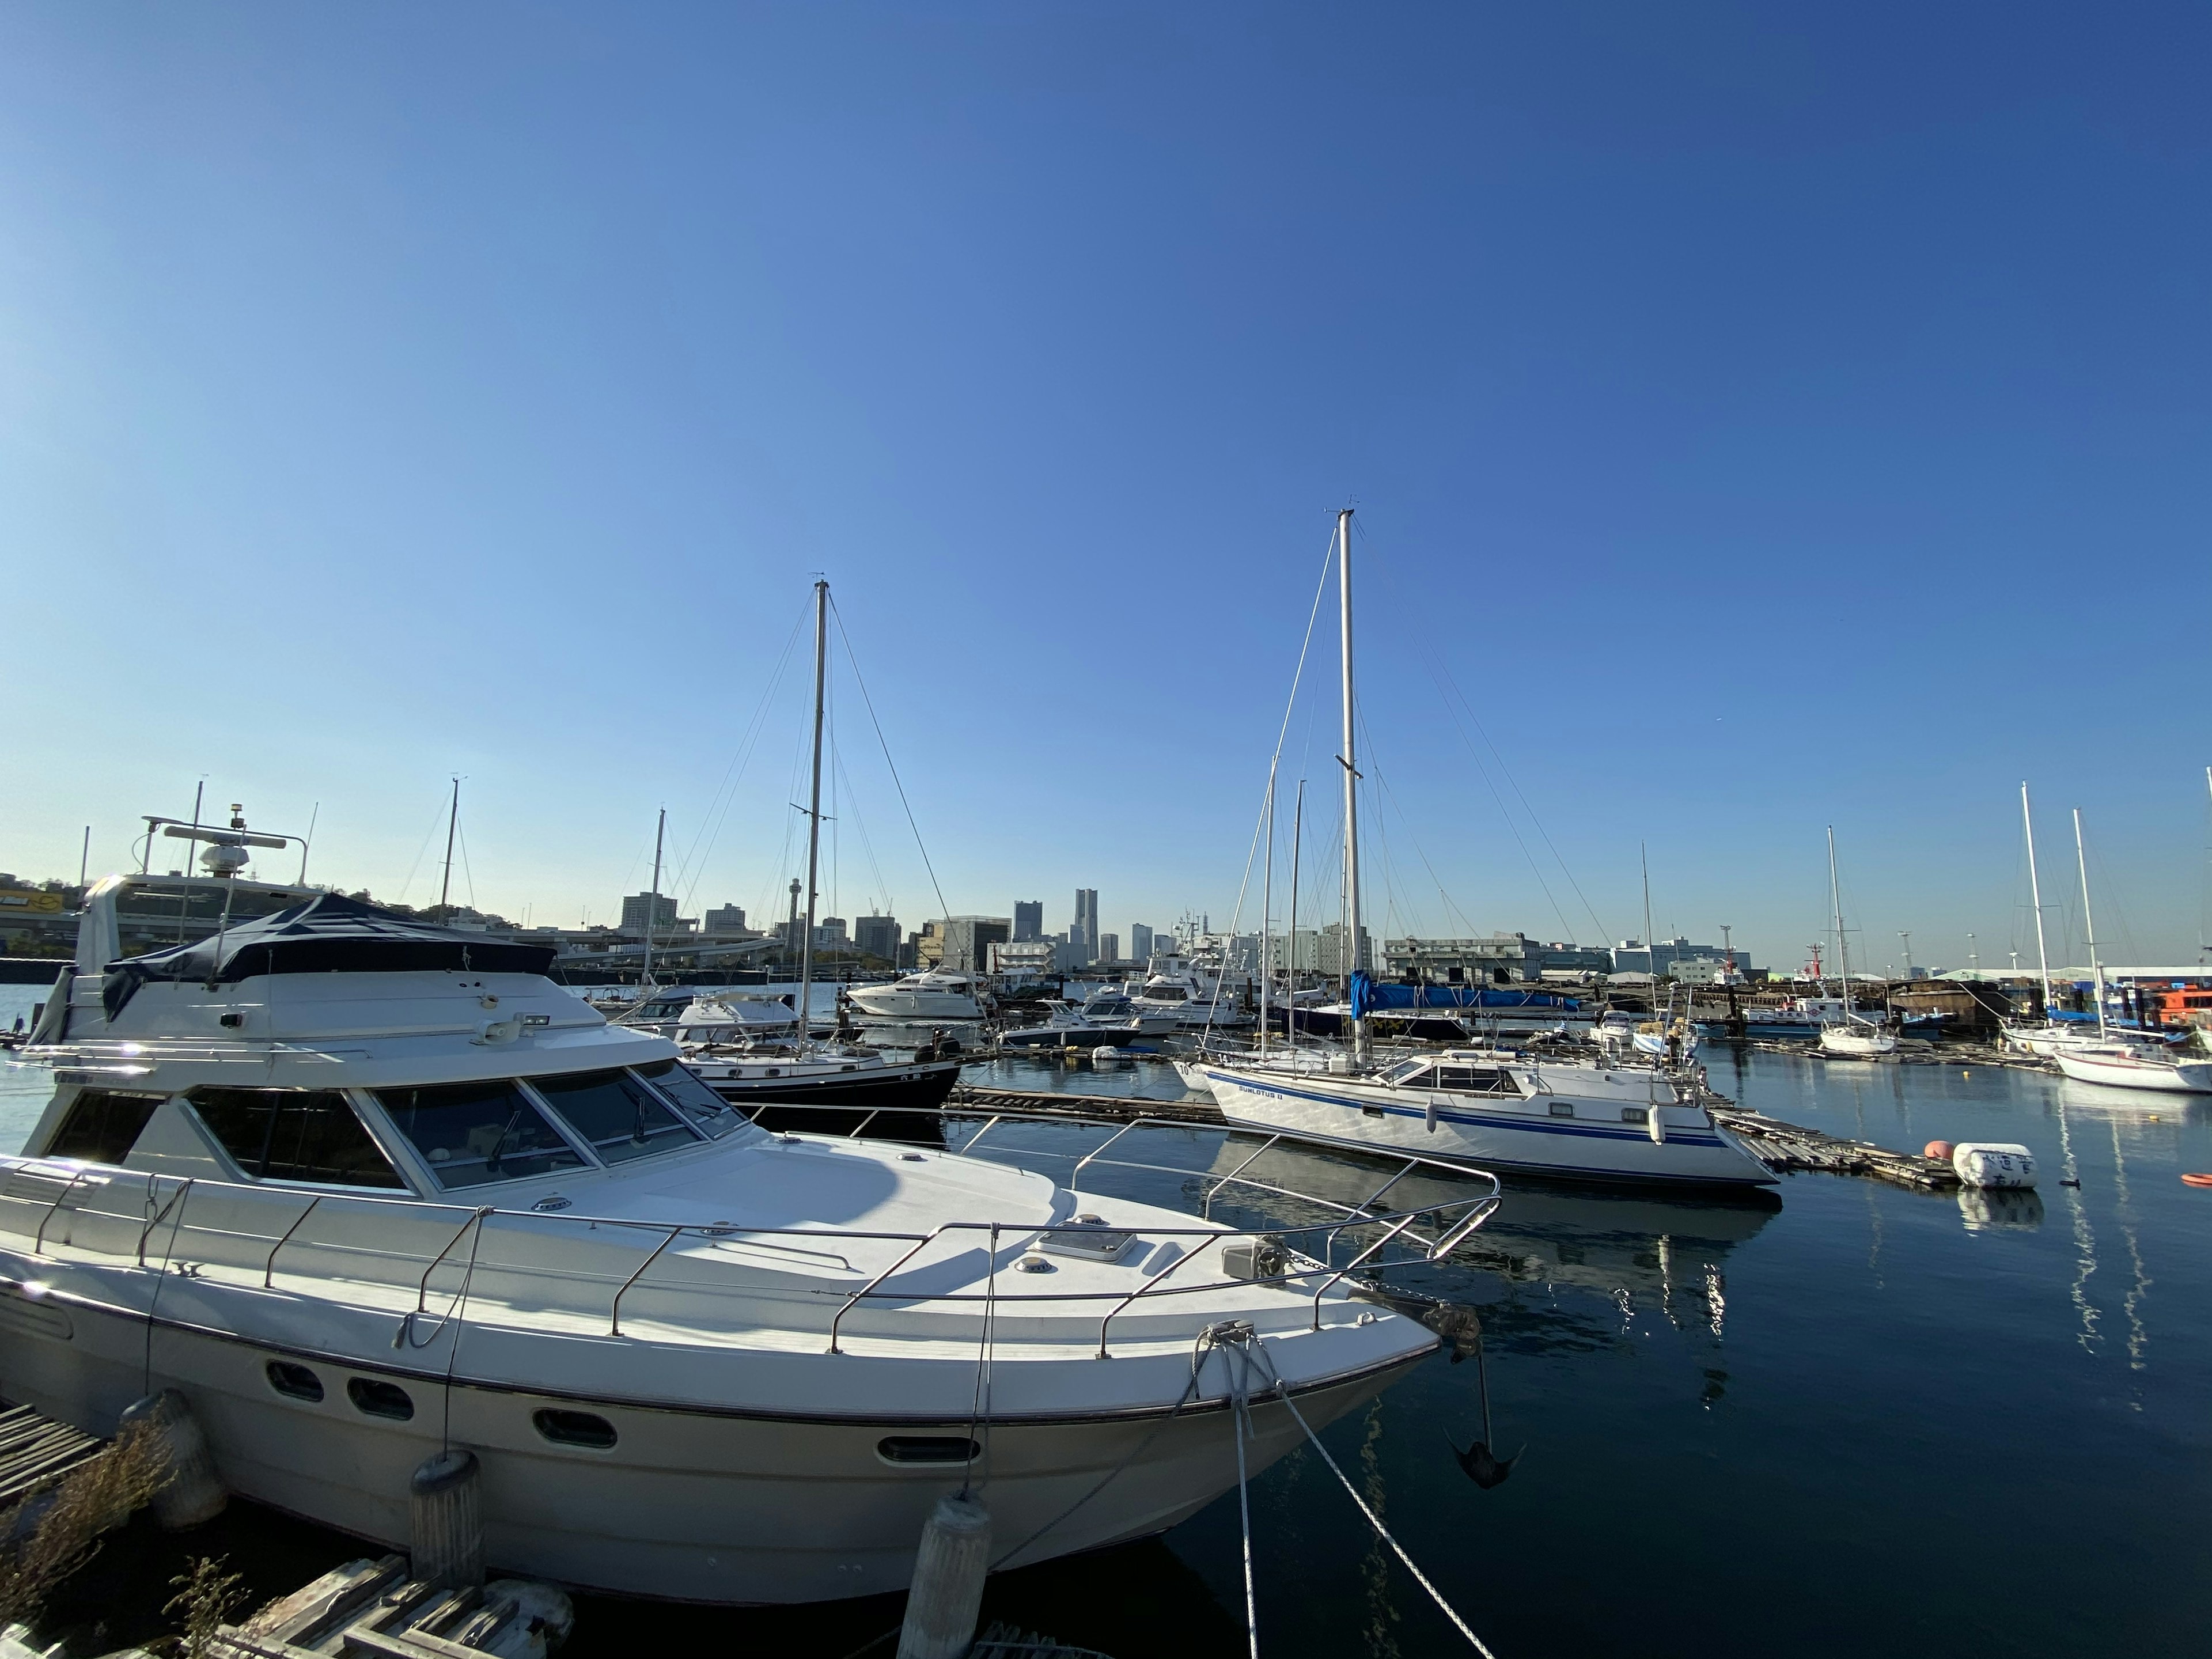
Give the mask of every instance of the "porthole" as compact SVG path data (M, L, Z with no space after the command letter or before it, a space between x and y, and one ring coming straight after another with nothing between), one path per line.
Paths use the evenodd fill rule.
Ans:
M534 1411L532 1421L541 1436L553 1443L603 1449L614 1447L618 1436L609 1420L592 1413L570 1410L546 1408Z
M399 1421L410 1420L415 1412L411 1399L404 1390L393 1383L356 1376L347 1382L347 1393L354 1406L364 1414Z
M1641 1107L1625 1107L1620 1109L1623 1122L1641 1125L1648 1122L1648 1109Z
M1571 1102L1554 1100L1550 1103L1549 1112L1551 1116L1572 1118L1575 1115L1575 1108Z
M305 1366L288 1362L271 1361L265 1367L266 1378L274 1390L288 1397L308 1402L320 1402L325 1397L325 1389L315 1372Z
M980 1444L973 1439L957 1436L940 1437L894 1436L879 1440L877 1449L878 1456L889 1463L912 1465L932 1465L963 1464L981 1455Z

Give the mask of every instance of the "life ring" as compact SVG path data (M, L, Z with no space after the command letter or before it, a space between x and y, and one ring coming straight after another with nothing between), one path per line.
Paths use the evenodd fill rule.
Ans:
M2212 1188L2212 1173L2182 1173L2181 1179L2185 1184L2197 1188Z

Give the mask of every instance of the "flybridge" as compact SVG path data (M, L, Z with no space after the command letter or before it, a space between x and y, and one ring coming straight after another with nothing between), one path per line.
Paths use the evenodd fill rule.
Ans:
M341 895L324 893L284 909L226 928L207 938L173 948L106 964L101 1000L110 1019L116 1018L143 984L155 981L233 983L255 975L289 973L453 971L544 975L556 953L552 946L501 942L477 934L427 925Z

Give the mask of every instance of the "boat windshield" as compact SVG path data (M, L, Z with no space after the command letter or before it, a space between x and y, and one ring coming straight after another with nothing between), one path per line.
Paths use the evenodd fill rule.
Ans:
M602 1161L611 1164L696 1143L701 1137L641 1080L622 1070L608 1070L532 1078L529 1081L577 1134L588 1142Z
M739 1128L750 1127L750 1121L691 1070L672 1059L638 1067L636 1071L677 1105L691 1123L712 1138L720 1139Z
M586 1167L586 1162L514 1080L495 1079L447 1085L379 1090L374 1094L394 1125L425 1160L442 1188L452 1189L545 1175L561 1170Z
M404 1185L341 1091L231 1087L198 1087L186 1096L194 1113L247 1176L258 1180L396 1189Z
M1182 1002L1189 1000L1188 992L1180 986L1148 986L1143 994L1145 1000L1163 1002Z
M1416 1060L1404 1062L1385 1075L1383 1082L1392 1085L1402 1085L1424 1077L1430 1069L1430 1063L1425 1060Z

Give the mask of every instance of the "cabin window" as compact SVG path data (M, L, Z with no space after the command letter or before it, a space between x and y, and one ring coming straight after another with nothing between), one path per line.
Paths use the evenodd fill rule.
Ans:
M690 1069L672 1060L635 1068L636 1072L676 1104L691 1122L712 1138L720 1138L747 1124L749 1120Z
M166 1095L87 1089L80 1091L45 1152L45 1156L110 1164L121 1164Z
M377 1098L398 1130L423 1158L442 1188L451 1189L545 1175L562 1170L586 1167L586 1161L512 1081L490 1080L457 1085L377 1091Z
M194 1088L186 1097L198 1117L245 1174L255 1179L399 1189L404 1183L339 1091L215 1088Z
M1630 1106L1621 1108L1621 1119L1626 1123L1648 1126L1648 1108Z
M1573 1103L1554 1099L1549 1103L1549 1113L1551 1116L1571 1118L1576 1115Z
M1443 1089L1473 1093L1515 1094L1518 1092L1508 1073L1498 1067L1444 1066L1437 1067L1436 1086Z
M348 1396L356 1407L364 1414L400 1421L410 1420L415 1411L410 1396L398 1385L378 1380L356 1377L349 1381L347 1387Z
M697 1138L689 1126L640 1080L622 1071L611 1070L530 1079L531 1084L607 1164L615 1164L693 1143Z

